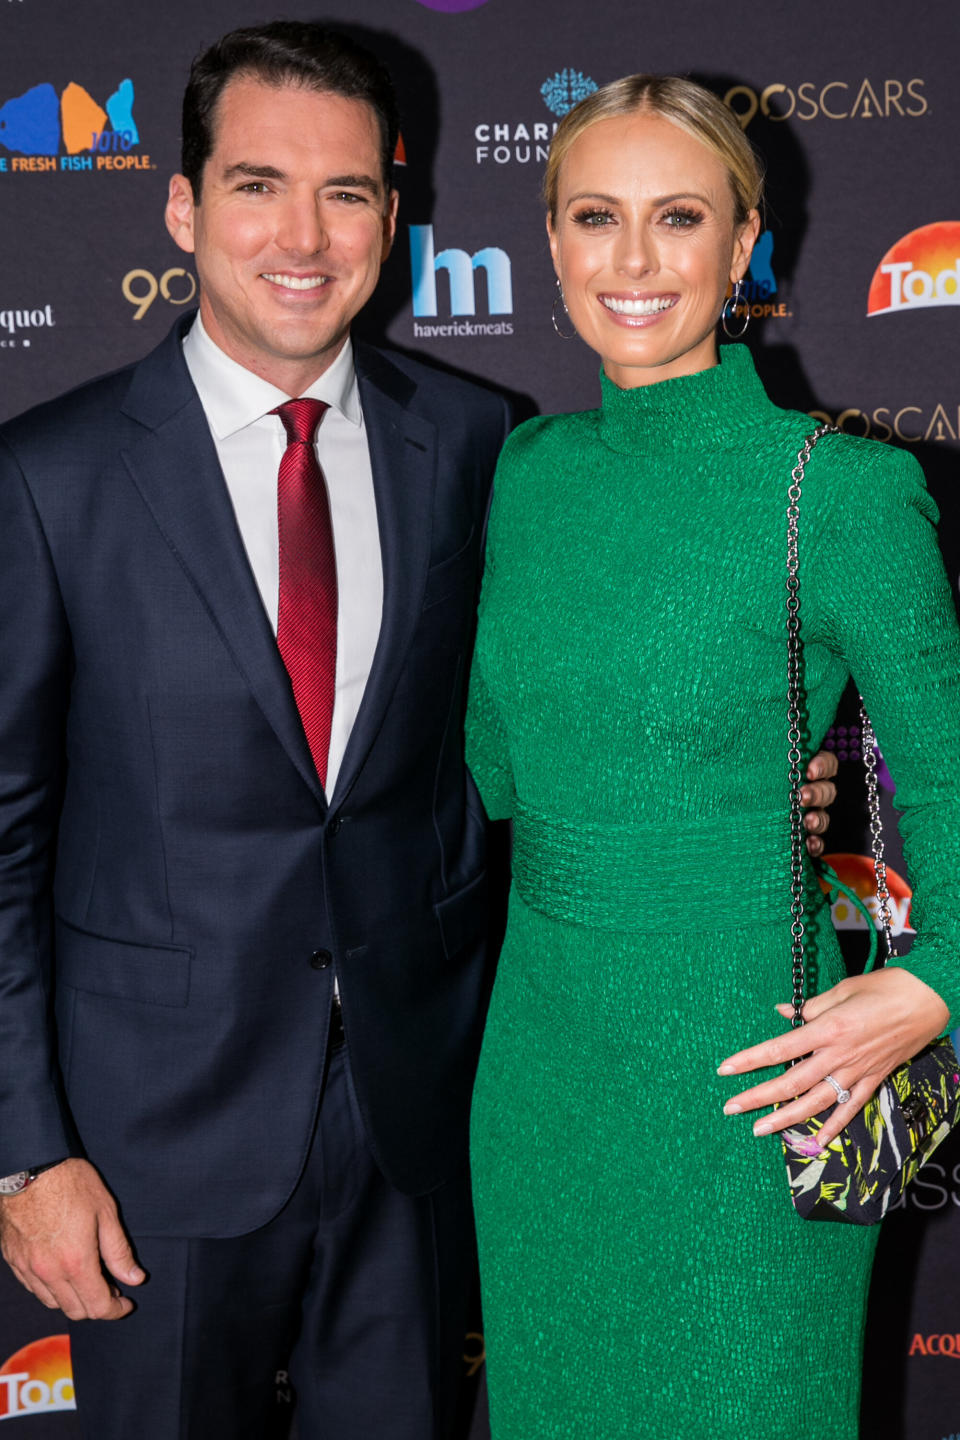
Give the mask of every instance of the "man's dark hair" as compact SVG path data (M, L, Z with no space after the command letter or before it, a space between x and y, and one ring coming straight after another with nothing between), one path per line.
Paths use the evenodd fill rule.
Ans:
M380 133L381 165L386 191L391 188L393 162L399 130L399 117L393 85L385 67L371 52L342 32L309 22L278 21L259 26L237 29L227 34L194 60L183 99L181 170L192 186L195 203L200 201L203 169L213 149L217 104L228 81L239 76L250 77L272 86L293 85L367 102L375 113Z

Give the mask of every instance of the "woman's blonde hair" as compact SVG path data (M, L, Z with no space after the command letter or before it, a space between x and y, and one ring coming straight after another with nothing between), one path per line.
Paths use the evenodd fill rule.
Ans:
M559 174L563 161L576 139L597 121L639 113L664 117L706 145L726 166L734 202L734 222L739 225L747 219L750 211L759 207L763 191L763 172L758 158L732 111L715 94L689 79L674 76L639 74L618 79L596 90L567 113L558 126L551 145L542 189L551 221L555 222L558 202Z

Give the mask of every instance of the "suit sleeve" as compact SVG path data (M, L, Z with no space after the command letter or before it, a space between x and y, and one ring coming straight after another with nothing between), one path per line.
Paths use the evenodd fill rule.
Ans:
M51 1005L53 859L63 775L64 728L72 660L68 628L48 546L24 476L6 443L0 438L0 1175L76 1153L62 1097Z
M834 518L816 562L827 603L828 644L844 656L873 723L879 747L895 782L899 824L913 894L912 922L918 934L909 955L893 962L918 976L941 996L951 1012L950 1028L960 1024L960 640L953 601L935 535L937 512L916 461L901 451L872 445L864 474L844 477L842 466L833 486Z

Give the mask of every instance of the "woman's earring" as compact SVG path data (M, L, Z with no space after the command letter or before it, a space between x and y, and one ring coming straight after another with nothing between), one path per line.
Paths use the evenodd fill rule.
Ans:
M731 339L739 339L744 335L748 327L750 319L750 307L748 301L742 298L743 287L742 282L738 280L735 285L732 294L726 298L720 316L721 324L725 334ZM731 330L729 322L732 317L736 316L737 311L742 306L742 323L739 330Z
M558 321L557 306L562 306L563 314L568 315L559 276L556 280L557 292L553 301L551 316L553 327L560 338L565 339L574 338L576 331L569 333L563 331Z

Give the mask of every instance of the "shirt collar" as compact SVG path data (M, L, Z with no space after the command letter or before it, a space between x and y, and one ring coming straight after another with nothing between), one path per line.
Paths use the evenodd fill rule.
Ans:
M210 337L198 312L183 342L184 358L215 438L221 441L254 423L290 398L285 392L250 371L226 354ZM337 357L302 395L323 400L357 427L363 422L351 342L349 337Z

